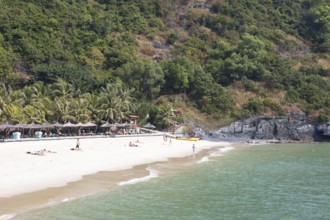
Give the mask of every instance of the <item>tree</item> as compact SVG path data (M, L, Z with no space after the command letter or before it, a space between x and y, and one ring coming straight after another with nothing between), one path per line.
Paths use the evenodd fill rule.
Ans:
M7 104L3 106L1 114L1 119L4 121L15 123L17 123L24 122L25 118L21 106L16 105L12 104Z
M192 80L194 72L194 69L195 65L188 59L187 58L182 56L179 56L168 60L166 60L162 63L162 67L165 75L165 83L162 89L163 93L166 94L180 93L184 92L188 89L190 84L190 80Z
M132 111L133 111L135 107L134 100L131 95L129 90L125 88L119 80L118 81L111 83L107 84L106 87L101 89L100 98L100 115L101 113L103 119L108 121L121 120L126 119L131 112Z
M55 97L54 101L55 103L55 114L57 118L55 119L58 121L64 123L71 121L76 121L76 117L74 116L74 112L72 107L71 104L71 100L67 99L66 99L63 97Z
M162 87L164 83L164 74L162 69L158 63L148 60L138 60L138 61L131 63L125 65L117 71L118 76L127 84L129 88L134 88L134 93L132 94L135 98L140 99L144 99L149 101L155 99L159 94Z
M73 96L74 88L68 83L62 79L60 78L58 78L56 83L55 83L51 86L52 90L52 94L51 94L53 98L59 97L63 97L64 99L68 99L72 97Z
M310 36L314 39L315 43L314 49L315 47L316 51L318 51L324 53L329 52L330 50L330 6L325 4L323 5L318 5L310 9L305 18L305 24L306 22L308 28L305 34L305 35Z
M223 68L223 74L229 76L229 79L232 81L241 79L244 76L248 78L248 79L257 80L261 79L266 70L264 64L267 53L265 49L265 44L261 40L254 36L247 34L245 34L240 42L237 47L235 52L231 54L231 56L225 60Z
M2 79L6 78L8 74L12 71L12 67L13 57L12 53L3 47L1 45L1 40L2 36L0 33L0 76Z

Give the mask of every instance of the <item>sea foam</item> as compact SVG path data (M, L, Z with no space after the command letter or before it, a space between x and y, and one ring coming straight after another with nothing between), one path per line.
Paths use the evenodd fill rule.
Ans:
M219 151L223 152L227 152L233 150L234 148L235 147L231 147L227 146L229 147L220 148Z
M5 215L0 215L0 220L8 220L13 218L17 215L15 214L3 214Z
M201 163L208 162L209 161L209 157L207 156L205 156L198 161L197 162L197 163Z
M118 183L119 186L125 185L134 184L142 182L145 182L151 179L155 178L159 176L158 173L158 171L153 169L147 168L148 172L149 170L149 175L142 177L138 178L134 178L127 181L123 181Z

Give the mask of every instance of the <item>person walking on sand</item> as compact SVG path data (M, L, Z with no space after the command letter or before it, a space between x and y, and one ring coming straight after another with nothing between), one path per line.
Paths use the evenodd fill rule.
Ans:
M80 141L78 137L76 145L76 150L80 150Z

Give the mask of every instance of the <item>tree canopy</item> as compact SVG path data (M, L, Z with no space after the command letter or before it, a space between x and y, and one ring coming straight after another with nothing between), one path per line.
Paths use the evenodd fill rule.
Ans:
M184 115L173 115L174 110L187 106L219 120L243 118L258 114L283 114L290 111L304 111L317 120L330 121L330 98L330 4L329 0L312 1L308 0L284 1L266 0L262 1L252 0L233 1L227 0L202 1L182 0L163 1L159 0L92 0L86 1L74 0L30 1L4 0L0 3L0 75L1 79L0 108L0 120L14 122L37 122L57 120L62 122L73 121L92 121L96 122L126 120L130 114L136 114L147 120L162 127L170 126L172 120L184 120ZM175 97L186 97L181 99Z

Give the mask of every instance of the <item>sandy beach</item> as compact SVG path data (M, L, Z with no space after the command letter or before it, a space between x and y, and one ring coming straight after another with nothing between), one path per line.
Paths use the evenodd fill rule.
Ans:
M81 179L86 175L94 174L101 171L118 171L130 169L137 165L148 164L161 161L165 161L170 158L185 157L193 154L192 144L195 144L195 153L208 149L220 146L227 146L231 144L224 142L214 142L201 140L196 142L172 139L165 142L163 136L144 136L134 137L128 136L126 137L90 138L80 138L80 150L70 150L76 146L77 139L49 140L6 142L0 144L0 199L4 200L7 198L42 190L53 187L59 187ZM32 153L46 149L43 156L26 153L28 152ZM128 146L130 142L137 146L132 147Z

